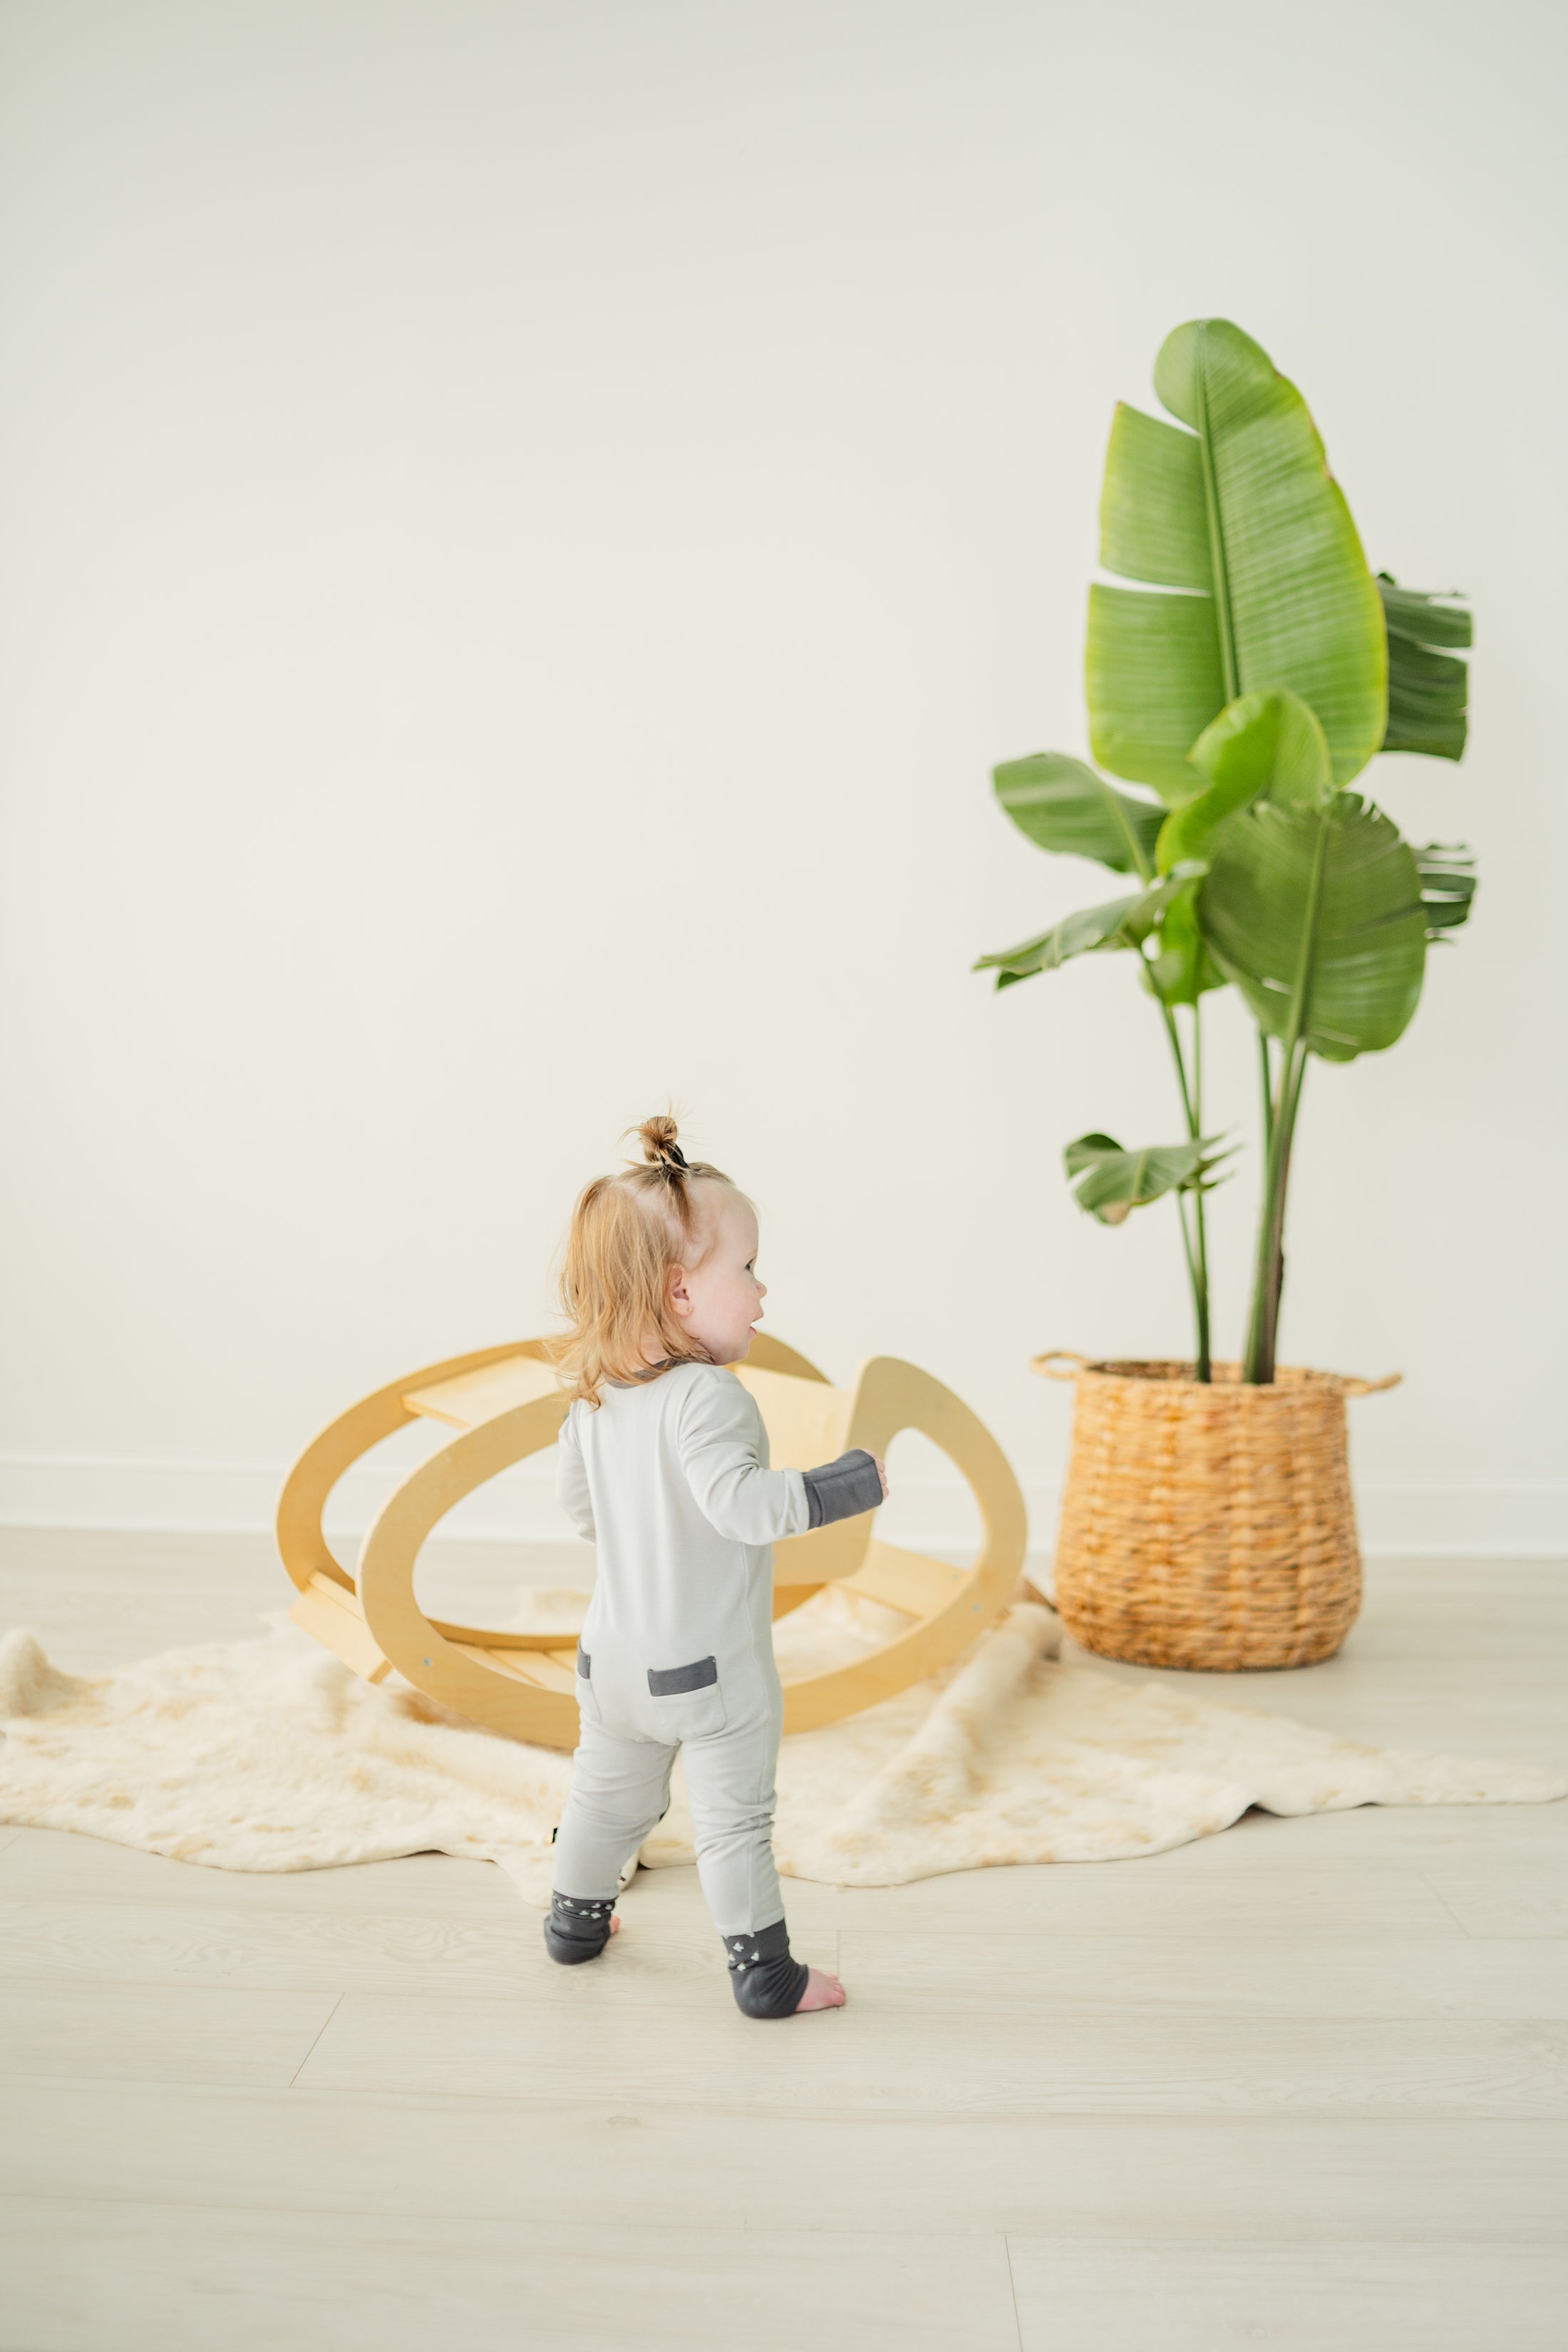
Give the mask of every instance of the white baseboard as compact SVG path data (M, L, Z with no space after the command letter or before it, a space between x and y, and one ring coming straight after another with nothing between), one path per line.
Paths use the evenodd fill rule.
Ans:
M253 1462L0 1454L0 1525L253 1533L269 1528L283 1474L281 1465ZM1509 1484L1359 1481L1357 1491L1363 1548L1372 1556L1568 1557L1568 1480L1536 1480ZM453 1539L559 1541L572 1533L554 1504L550 1473L523 1464L494 1481L453 1515L441 1532ZM973 1506L962 1483L934 1478L902 1481L881 1522L886 1538L945 1551L967 1547L977 1527ZM328 1515L328 1528L348 1535L363 1532L405 1473L405 1465L354 1468L342 1482ZM1054 1539L1060 1492L1044 1482L1026 1487L1033 1554L1048 1552Z

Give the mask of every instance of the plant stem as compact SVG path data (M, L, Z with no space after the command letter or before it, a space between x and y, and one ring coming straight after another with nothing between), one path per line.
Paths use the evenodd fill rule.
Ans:
M1198 1383L1212 1382L1212 1363L1205 1198L1201 1178L1194 1182L1193 1196L1197 1267L1194 1292L1197 1318L1197 1356L1194 1375ZM1194 1141L1201 1136L1203 1113L1202 1094L1203 1080L1201 998L1194 998L1193 1008L1193 1062L1191 1131Z
M1178 1189L1175 1197L1194 1307L1195 1332L1194 1379L1207 1383L1212 1378L1209 1297L1203 1194L1194 1189L1196 1250L1190 1235L1182 1192ZM1175 1067L1189 1138L1194 1140L1201 1135L1201 1039L1194 1005L1194 1083L1191 1087L1173 1011L1151 981L1151 990L1159 1003Z
M1274 1376L1277 1338L1284 1275L1283 1232L1290 1162L1298 1108L1309 1055L1304 1042L1298 1049L1289 1087L1283 1089L1281 1171L1277 1190L1269 1256L1269 1271L1265 1317L1265 1340L1270 1380Z
M1184 1253L1194 1305L1194 1317L1200 1350L1206 1344L1206 1301L1201 1285L1198 1266L1190 1234L1182 1190L1178 1187L1173 1194L1181 1231ZM1207 1373L1195 1375L1206 1379Z
M1260 1060L1262 1133L1266 1155L1272 1141L1273 1123L1273 1076L1268 1034L1260 1026L1258 1033Z
M1155 990L1174 1063L1182 1100L1184 1113L1190 1138L1199 1131L1194 1125L1194 1111L1185 1063L1173 1011Z
M1290 1144L1307 1049L1302 1040L1309 1007L1328 841L1328 819L1321 818L1304 910L1300 945L1282 1051L1279 1084L1270 1130L1243 1379L1250 1384L1270 1384L1275 1371L1275 1339L1282 1271L1280 1266Z

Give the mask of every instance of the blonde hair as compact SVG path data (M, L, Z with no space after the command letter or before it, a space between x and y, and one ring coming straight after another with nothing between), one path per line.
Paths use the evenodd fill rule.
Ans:
M553 1343L552 1354L571 1394L597 1408L604 1381L628 1383L650 1377L644 1346L652 1334L665 1352L661 1371L679 1362L710 1360L704 1349L693 1342L669 1307L668 1278L671 1266L698 1265L707 1246L705 1205L694 1188L714 1183L744 1199L724 1172L705 1162L688 1162L679 1145L677 1123L671 1115L646 1118L637 1129L645 1158L614 1175L596 1178L584 1188L574 1206L563 1255L560 1297L570 1328Z

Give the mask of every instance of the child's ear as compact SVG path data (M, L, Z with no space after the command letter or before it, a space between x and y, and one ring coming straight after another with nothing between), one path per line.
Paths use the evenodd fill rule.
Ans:
M668 1268L666 1284L668 1301L679 1316L689 1317L692 1310L692 1304L688 1288L684 1268L678 1265Z

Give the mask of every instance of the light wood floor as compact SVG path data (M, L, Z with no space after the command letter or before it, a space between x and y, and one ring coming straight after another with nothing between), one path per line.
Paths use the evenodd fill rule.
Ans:
M626 1902L626 1932L600 1968L558 1971L500 1872L437 1856L280 1878L226 1876L87 1840L0 1826L0 2352L443 2352L574 2345L628 2351L1251 2352L1563 2352L1568 2321L1568 1805L1247 1819L1222 1836L1147 1862L979 1873L878 1893L788 1887L796 1947L846 1974L852 2003L842 2014L763 2027L737 2015L690 1871L645 1875ZM1568 1568L1508 1561L1373 1565L1368 1610L1342 1657L1305 1674L1215 1683L1218 1694L1373 1741L1568 1759ZM0 1624L30 1623L66 1665L107 1664L183 1640L241 1635L285 1596L265 1544L246 1538L9 1533L0 1544ZM517 1581L504 1557L474 1576Z

